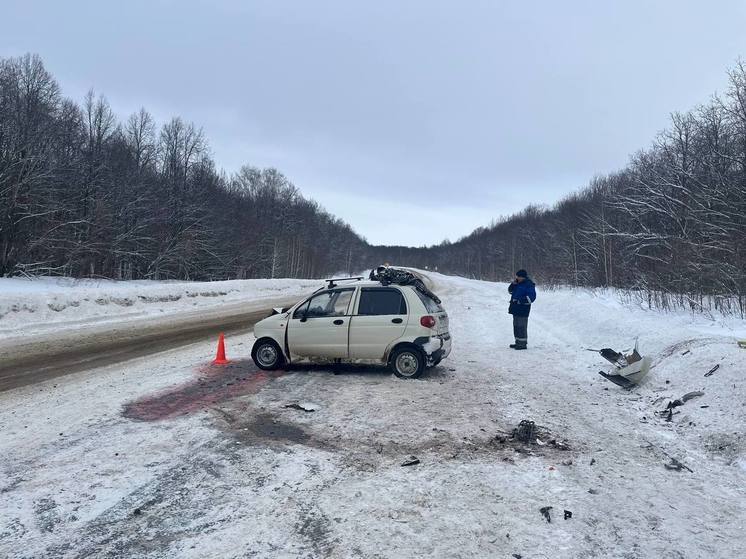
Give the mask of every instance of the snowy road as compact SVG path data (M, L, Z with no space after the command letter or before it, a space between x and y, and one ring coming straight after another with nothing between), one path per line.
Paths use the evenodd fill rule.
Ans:
M134 360L0 393L0 556L17 557L554 557L741 557L746 555L745 352L734 341L746 337L746 323L736 320L711 321L682 314L660 314L624 306L611 297L579 291L540 292L529 326L530 351L510 351L510 317L506 314L505 285L431 275L450 315L455 347L451 357L418 381L401 381L382 369L347 367L333 374L326 368L310 366L269 375L256 370L249 358L252 334L231 335L226 342L234 364L224 368L209 367L213 343L199 343ZM638 333L643 351L654 357L654 367L643 386L626 393L597 375L605 363L587 347L627 348ZM523 418L536 421L545 431L544 446L521 447L503 439ZM653 414L668 402L696 389L705 394L677 408L670 422ZM693 471L671 471L664 466L673 456ZM317 411L303 412L287 404L313 402ZM538 510L551 505L549 524ZM420 464L400 466L413 454ZM715 364L721 365L712 376L703 376Z
M170 316L119 322L102 325L89 325L42 335L9 337L0 341L0 391L27 385L69 374L118 363L168 349L179 347L210 338L214 340L219 332L249 332L255 323L269 315L272 308L288 306L295 303L296 299L272 299L246 303L235 303L204 310L185 312Z

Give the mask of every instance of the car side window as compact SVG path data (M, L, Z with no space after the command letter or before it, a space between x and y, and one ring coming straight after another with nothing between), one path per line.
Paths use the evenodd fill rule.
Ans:
M343 316L347 314L350 301L355 288L344 289L325 291L314 296L307 302L297 308L293 315L293 319L308 318L316 318L338 316Z
M358 310L358 315L374 316L377 315L407 315L407 310L406 302L400 290L393 288L362 288Z

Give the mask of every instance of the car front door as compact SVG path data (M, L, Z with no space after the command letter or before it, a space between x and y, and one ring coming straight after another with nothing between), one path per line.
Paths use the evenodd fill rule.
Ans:
M408 316L406 301L402 293L398 288L390 287L361 288L361 290L356 310L350 324L350 359L383 359L387 348L394 341L402 336L407 326Z
M294 311L288 326L288 344L291 354L303 357L338 358L348 358L348 340L350 317L350 304L355 288L342 288L323 291L313 296Z

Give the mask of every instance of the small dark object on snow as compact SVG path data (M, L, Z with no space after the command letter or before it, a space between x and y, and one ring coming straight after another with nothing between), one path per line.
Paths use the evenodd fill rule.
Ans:
M536 427L534 422L529 420L521 420L518 426L514 432L514 438L522 442L527 443L531 443L535 441L536 437Z
M571 450L571 448L569 444L565 441L558 441L555 439L553 439L549 441L549 445L550 445L559 450L567 451Z
M625 377L621 375L614 375L607 373L603 371L599 371L599 374L608 380L626 389L630 389L636 385L634 383Z
M688 349L681 354L682 356L686 355L692 351Z
M701 406L699 407L701 408L709 408L709 405L703 405Z
M310 406L308 405L304 405L296 403L291 403L293 404L288 404L284 406L284 408L295 409L306 412L314 412L316 411L315 407Z
M401 464L402 467L415 465L420 464L420 460L414 456L412 456L412 457Z
M136 508L133 513L133 514L137 516L142 514L142 512L140 508Z
M572 512L568 510L564 510L564 518L565 520L573 518L572 517Z
M588 492L589 494L596 495L598 494L598 490L594 489L589 489Z
M694 391L686 394L679 399L674 400L669 402L666 407L661 413L664 414L668 414L667 421L671 421L672 416L674 408L684 405L684 403L691 399L705 395L703 391Z
M679 461L675 458L671 457L671 462L666 464L665 465L666 469L678 471L685 469L690 472L694 471Z
M512 554L512 558L513 557L516 559L522 559L522 555L518 554Z
M540 513L544 516L548 523L551 523L550 511L551 511L553 507L549 506L545 506L540 509Z
M590 464L591 466L595 464L596 462L595 458L592 458L590 462Z
M720 366L721 365L717 364L709 370L704 376L707 377L711 376L714 372L718 370Z
M676 407L682 406L685 403L680 399L675 399L677 400L669 401L665 411L671 410Z

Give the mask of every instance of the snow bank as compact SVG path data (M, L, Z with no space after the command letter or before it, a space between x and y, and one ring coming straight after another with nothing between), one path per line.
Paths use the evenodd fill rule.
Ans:
M207 282L158 281L141 280L124 281L40 277L32 279L0 278L0 337L22 333L30 333L63 327L102 322L107 322L180 312L193 309L214 307L222 304L261 299L296 298L321 285L319 280L273 279L239 280Z

